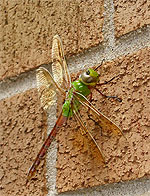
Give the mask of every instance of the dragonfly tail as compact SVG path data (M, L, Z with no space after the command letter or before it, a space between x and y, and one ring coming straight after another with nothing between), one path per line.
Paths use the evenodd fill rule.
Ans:
M68 117L62 116L62 113L61 113L55 124L55 125L51 131L43 145L40 150L34 162L30 168L28 174L26 182L26 185L33 176L36 171L37 168L41 161L44 157L47 151L47 150L55 137L60 126L61 127L65 122L66 124L67 118Z

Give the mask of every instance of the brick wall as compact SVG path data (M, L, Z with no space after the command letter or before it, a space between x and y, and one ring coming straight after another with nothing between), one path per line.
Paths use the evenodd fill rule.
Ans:
M149 194L150 189L148 177L150 173L150 120L149 116L150 106L150 78L149 74L150 66L150 2L143 0L138 1L108 0L104 0L73 1L69 0L61 1L56 0L54 1L38 1L34 2L20 1L0 1L0 70L0 143L1 147L0 156L0 196L15 195L56 195L61 192L64 195L134 195ZM53 142L46 159L41 163L36 175L26 187L25 185L28 169L31 165L42 145L46 135L54 125L55 119L55 110L52 111L47 114L41 107L36 88L35 71L42 64L49 69L51 64L51 51L52 39L55 34L59 34L62 40L69 68L72 73L72 78L75 78L78 72L86 67L91 67L105 59L103 66L98 70L101 82L109 79L118 74L120 76L111 83L101 88L104 93L110 95L116 95L122 98L122 103L105 99L95 92L93 96L93 104L121 127L127 137L127 141L121 137L113 137L109 138L104 135L100 136L99 129L87 116L87 111L82 110L81 114L83 119L87 121L89 127L95 131L94 134L102 149L107 161L105 166L97 158L92 155L87 139L82 137L78 131L78 127L73 120L69 120L66 126L61 129L56 137L57 143ZM104 183L110 186L103 187ZM116 181L120 184L115 185ZM65 193L65 191L74 191L70 192Z

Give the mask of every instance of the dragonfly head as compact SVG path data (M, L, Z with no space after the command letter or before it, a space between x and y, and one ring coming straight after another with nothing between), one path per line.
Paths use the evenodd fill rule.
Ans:
M86 70L80 75L79 80L83 83L89 86L95 86L99 81L99 74L93 69L89 68Z

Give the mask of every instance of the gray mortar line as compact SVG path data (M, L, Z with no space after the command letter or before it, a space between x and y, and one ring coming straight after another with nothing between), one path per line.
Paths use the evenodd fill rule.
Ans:
M89 49L83 53L74 56L68 59L67 64L68 62L70 72L72 73L85 68L83 67L90 67L95 65L99 63L105 58L105 61L113 60L114 59L137 51L148 46L149 48L150 46L150 27L148 24L147 26L124 35L117 39L115 38L114 27L115 29L114 20L114 9L113 0L105 0L104 3L104 23L102 31L103 31L104 37L104 42L100 44L96 47ZM21 74L20 76L11 78L4 81L0 82L0 100L14 95L18 93L21 93L26 91L32 88L36 88L36 86L35 71L29 71L29 72ZM50 65L47 65L46 68L50 68Z
M150 45L150 40L148 35L150 35L150 28L145 29L141 31L137 30L137 33L133 32L128 34L129 35L124 36L118 41L118 45L116 45L116 39L114 33L114 22L113 18L114 8L113 1L106 0L104 6L105 7L104 14L104 24L103 29L104 35L104 43L99 45L100 46L87 50L85 53L77 55L67 60L69 66L70 72L75 72L84 69L83 65L87 65L84 67L89 67L93 65L93 61L96 64L101 62L101 60L105 57L106 60L111 60L119 56L125 55L134 51ZM102 186L97 188L84 189L66 193L60 194L66 196L77 195L75 196L88 195L92 196L101 195L113 195L117 196L123 194L118 191L118 186L124 194L122 195L126 195L126 190L128 189L130 193L129 195L133 195L133 185L135 188L136 196L138 192L139 193L143 194L143 186L140 186L141 181L132 181L132 184L128 183L120 183L116 185L113 185L113 188L108 186L107 188ZM56 170L54 162L54 159L51 159L51 153L49 154L47 160L47 165L51 164L51 167L49 166L47 174L49 177L47 178L48 196L58 195L56 189L53 185L56 183ZM144 188L150 182L148 181L144 182ZM53 152L53 148L51 148L50 152ZM129 48L130 44L132 47ZM148 189L146 187L146 192ZM51 172L54 170L55 172Z
M46 157L46 165L47 169L46 176L47 182L48 196L56 195L57 194L56 185L56 167L57 151L57 142L55 141L53 141L48 150ZM56 121L56 110L57 104L54 104L52 108L51 107L49 111L48 112L48 119L47 117L48 125L48 132L50 132L54 126Z
M150 193L150 188L149 183L150 185L150 180L144 179L142 180L136 180L132 181L115 183L102 186L96 186L98 187L80 189L75 191L70 191L65 193L61 193L61 196L97 196L142 196L142 194L146 193Z
M77 55L67 60L69 66L70 72L75 72L84 69L83 65L87 65L84 67L89 67L93 65L93 61L96 64L101 62L101 61L105 56L105 60L111 60L117 57L133 52L142 48L146 46L150 46L150 39L148 35L150 35L150 28L145 29L140 31L132 32L118 40L118 45L116 45L116 41L114 30L114 22L113 18L114 10L113 0L105 0L104 5L104 24L103 28L104 36L104 42L97 47L87 50L85 53ZM128 189L130 193L129 195L133 195L133 185L135 188L136 196L138 192L139 193L143 194L143 186L140 186L141 181L132 181L132 184L128 183L124 183L114 184L113 187L109 186L107 188L103 186L97 187L99 188L94 188L79 190L71 192L62 193L61 195L68 196L74 195L79 196L85 195L89 196L103 195L108 195L108 196L113 194L115 196L123 194L118 192L118 186L124 194L123 195L126 195L126 190ZM47 176L48 174L47 182L48 192L47 196L51 196L58 195L57 193L56 186L54 189L54 185L56 182L56 178L55 176L57 171L56 170L54 162L54 159L51 159L51 153L49 154L47 160L47 165L50 164L52 165L48 169ZM150 182L148 181L144 182L144 187L146 187L146 191L149 189L145 186ZM51 147L50 153L55 150ZM130 44L132 47L129 48ZM56 172L51 172L54 170Z
M113 37L112 35L108 42L104 43L104 45L100 44L99 46L92 48L83 53L74 56L68 59L67 62L71 73L79 71L84 69L84 67L90 67L95 65L99 63L105 58L105 61L109 61L122 56L136 52L141 49L146 47L150 47L150 26L149 26L142 28L121 37L116 40L117 45L114 45ZM21 93L36 87L35 71L29 71L29 72L21 74L20 76L11 78L12 79L7 79L4 81L0 82L0 100L14 95L18 93ZM110 24L106 23L103 29L105 33L106 29L110 27L111 21ZM50 65L47 65L46 68L50 68Z
M109 41L105 43L105 47L101 44L98 46L90 49L85 52L75 56L69 58L67 62L71 73L74 72L85 69L83 68L86 67L90 67L95 65L99 63L105 58L105 61L109 61L114 59L137 51L141 49L146 47L150 47L150 26L149 26L142 28L123 36L115 41L117 44L115 46L114 39L116 39L112 36L108 39ZM25 92L25 91L36 87L35 71L29 71L29 72L21 74L20 76L5 80L6 81L0 82L0 99L2 99L15 95L15 94ZM108 30L112 23L111 20L109 23L105 23L103 30L105 34L106 31L107 33L107 28ZM108 32L107 34L109 38L110 33ZM50 65L44 67L49 68L50 68ZM104 41L107 39L107 35Z
M105 56L109 56L106 54L111 54L115 47L115 33L114 16L114 7L113 0L105 0L104 3L104 19L103 32L104 36L105 50L104 49Z
M150 26L145 27L147 28L142 28L127 34L117 39L115 38L114 33L114 22L113 18L114 10L113 0L104 0L104 24L103 28L104 36L104 42L95 47L88 50L84 53L74 56L68 59L68 63L70 72L76 72L83 69L83 65L86 65L87 68L101 62L102 59L105 58L105 61L112 60L117 57L123 56L128 54L139 50L148 46L150 47ZM109 196L109 195L113 196L122 195L133 195L142 194L146 191L148 191L149 187L150 180L144 181L137 180L139 181L134 181L126 183L121 183L93 188L85 189L67 193L63 193L60 195L69 196L74 195L78 196L85 195L105 195ZM32 88L36 87L35 71L31 71L21 74L20 76L12 78L0 83L0 99L2 99L15 95L15 94L24 92ZM56 161L57 153L56 142L53 142L47 154L47 175L46 173L48 192L48 196L52 196L57 195L56 184ZM56 111L54 107L51 112L47 113L51 116L48 116L48 133L50 129L51 130L54 125L56 120L56 115L55 117ZM50 68L50 65L47 65L46 68ZM132 191L135 190L135 193ZM143 191L143 187L145 188Z
M36 87L35 78L35 71L29 71L31 72L24 73L17 77L12 78L8 79L7 78L4 82L0 82L0 99L2 99L13 96L13 95L24 92L32 88Z

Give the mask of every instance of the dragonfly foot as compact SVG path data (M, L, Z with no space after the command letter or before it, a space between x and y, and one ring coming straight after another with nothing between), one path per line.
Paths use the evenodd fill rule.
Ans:
M119 102L122 102L122 99L117 97L118 96L106 96L106 98L111 98L115 99Z

